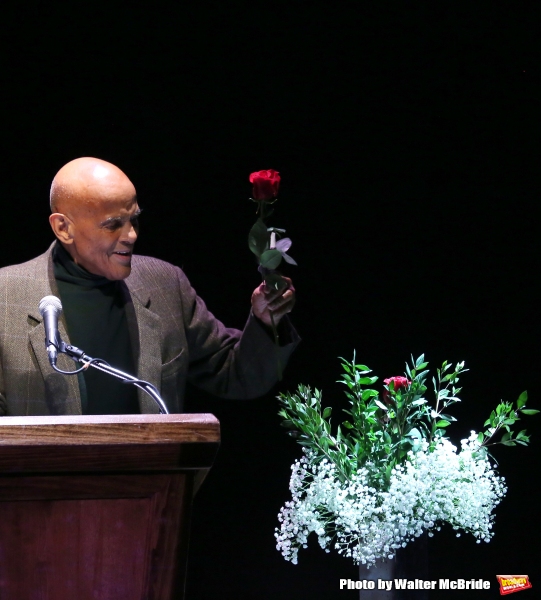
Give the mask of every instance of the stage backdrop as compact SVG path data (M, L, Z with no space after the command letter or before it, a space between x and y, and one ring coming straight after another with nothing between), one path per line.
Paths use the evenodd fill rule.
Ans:
M285 228L294 241L291 253L300 266L286 268L297 288L298 300L292 318L303 339L282 381L271 394L254 402L220 401L190 389L188 411L215 413L222 423L222 447L215 467L196 499L188 580L188 599L199 600L234 594L237 599L339 598L356 592L339 592L339 578L356 578L356 570L347 560L321 551L314 538L296 566L284 562L274 547L275 516L288 497L289 467L301 450L280 428L275 395L305 382L324 390L324 403L335 407L336 421L345 402L340 384L338 356L351 357L353 352L383 377L402 374L405 360L424 352L431 365L464 360L470 370L463 378L463 403L455 409L459 422L448 430L455 443L480 427L498 400L513 400L528 388L531 407L539 407L539 251L537 217L539 198L540 60L533 5L499 5L484 9L465 1L446 6L432 3L268 3L172 2L65 6L31 0L6 11L2 97L2 174L1 266L24 261L44 251L53 239L47 223L49 182L63 163L80 156L96 156L119 165L136 184L143 213L137 251L180 265L213 312L228 325L242 327L248 315L250 294L260 280L245 239L255 216L247 177L254 170L273 168L282 173L282 191L270 224ZM430 541L431 578L484 578L493 583L491 592L472 592L471 597L496 597L496 573L527 573L535 585L541 585L537 479L541 442L541 418L533 417L523 423L533 434L531 447L494 449L510 492L498 508L494 541L484 546L446 529Z

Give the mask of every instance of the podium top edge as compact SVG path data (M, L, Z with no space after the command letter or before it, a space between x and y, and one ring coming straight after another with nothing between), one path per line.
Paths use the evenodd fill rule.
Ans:
M0 417L0 427L5 426L73 425L113 424L150 423L199 423L207 425L212 424L219 424L218 419L213 415L209 413L182 413L165 415L159 414L84 415L27 416L6 416Z
M166 415L87 415L8 417L0 417L0 447L19 445L93 445L144 444L220 443L220 425L218 420L213 414L199 414L185 413Z

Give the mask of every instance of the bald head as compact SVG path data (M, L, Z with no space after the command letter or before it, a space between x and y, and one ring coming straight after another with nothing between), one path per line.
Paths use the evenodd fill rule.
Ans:
M53 180L50 197L51 211L49 221L57 238L70 254L75 262L91 273L113 280L125 279L130 273L133 247L137 238L139 209L134 186L125 174L117 166L99 159L86 157L74 160L62 167Z
M98 203L118 194L136 196L135 188L127 176L116 166L100 159L88 157L82 157L69 162L60 169L53 180L50 193L50 202L51 212L67 213L76 211L83 207L89 208L89 205Z

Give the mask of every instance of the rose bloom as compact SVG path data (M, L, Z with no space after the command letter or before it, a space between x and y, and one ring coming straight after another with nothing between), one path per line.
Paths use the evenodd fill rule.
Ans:
M407 388L411 383L406 377L400 376L396 376L384 380L385 385L389 386L391 382L394 382L394 390L397 391L397 390ZM387 389L384 389L382 396L384 402L388 403L392 400L391 393Z
M253 199L260 201L269 201L276 198L279 189L280 177L279 172L271 169L250 173L249 180L253 185Z

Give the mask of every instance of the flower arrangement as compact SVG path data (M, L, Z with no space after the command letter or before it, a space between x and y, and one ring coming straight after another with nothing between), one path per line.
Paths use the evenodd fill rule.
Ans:
M406 367L405 377L385 378L383 392L370 388L377 380L366 366L355 364L355 354L352 362L342 359L343 374L340 383L345 384L350 407L346 412L349 416L332 434L330 418L332 407L321 408L322 392L300 384L296 394L280 394L282 423L304 448L304 456L293 464L290 485L292 498L279 512L280 527L275 532L277 548L287 560L297 563L299 548L307 547L308 535L314 531L322 548L329 552L332 546L341 554L352 558L355 564L374 565L377 560L392 559L397 551L425 532L430 536L446 522L458 531L473 533L478 543L492 539L493 510L507 492L504 479L495 472L488 448L496 444L511 446L528 444L529 438L524 429L515 433L512 428L522 415L531 415L540 411L526 408L527 393L523 392L515 403L501 402L485 422L483 432L472 432L457 451L446 436L447 427L456 419L447 412L449 407L460 400L459 376L466 371L463 361L453 366L445 361L432 379L435 399L433 408L424 396L427 389L428 365L423 355Z

